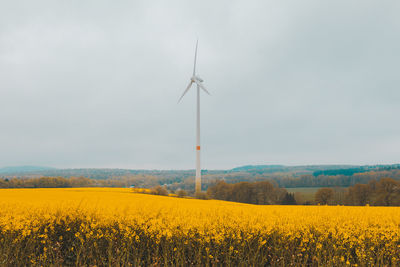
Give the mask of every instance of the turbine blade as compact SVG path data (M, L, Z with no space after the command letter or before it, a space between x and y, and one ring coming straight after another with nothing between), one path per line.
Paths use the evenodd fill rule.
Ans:
M211 95L208 91L201 83L196 81L196 84L208 94Z
M178 104L186 93L187 93L191 86L193 82L192 80L187 87L182 95L178 101Z
M193 76L195 76L196 67L197 53L198 44L198 40L197 38L196 45L195 54L194 63Z

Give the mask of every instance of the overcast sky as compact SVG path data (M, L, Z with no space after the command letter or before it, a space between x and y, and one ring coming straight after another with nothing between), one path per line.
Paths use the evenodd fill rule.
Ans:
M195 161L195 90L190 91L181 102L176 104L191 76L196 38L199 38L198 72L212 96L201 94L202 167L208 169L230 168L248 164L368 164L400 162L400 51L400 1L341 0L329 1L231 1L52 1L2 1L0 5L0 166L25 165L43 165L63 168L80 167L101 167L175 169L193 169Z

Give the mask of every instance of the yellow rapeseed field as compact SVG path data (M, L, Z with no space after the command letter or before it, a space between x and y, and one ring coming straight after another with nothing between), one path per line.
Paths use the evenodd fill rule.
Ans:
M11 266L33 265L126 266L172 265L177 266L198 265L263 266L267 265L350 266L383 265L400 266L400 207L294 206L259 206L211 200L186 199L134 193L129 189L93 188L73 188L67 189L0 189L0 265Z

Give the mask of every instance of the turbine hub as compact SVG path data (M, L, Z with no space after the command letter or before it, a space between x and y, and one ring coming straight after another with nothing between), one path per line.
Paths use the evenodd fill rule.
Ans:
M191 79L192 82L197 82L195 81L201 82L205 81L198 76L192 76Z

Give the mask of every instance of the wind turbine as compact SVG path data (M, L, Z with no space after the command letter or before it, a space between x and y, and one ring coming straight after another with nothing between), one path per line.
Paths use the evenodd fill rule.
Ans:
M210 94L206 88L202 85L203 81L200 77L196 75L196 65L197 55L198 41L197 39L196 45L194 61L193 75L190 79L190 83L189 84L183 93L178 102L179 103L184 96L189 90L193 84L196 84L197 88L197 105L196 128L196 169L195 188L195 192L197 193L201 192L201 178L200 155L200 89L204 90L206 93L210 95Z

